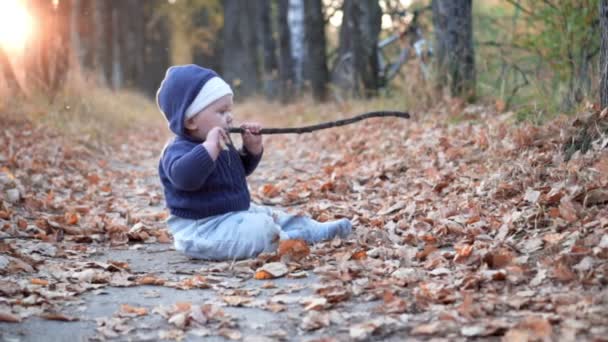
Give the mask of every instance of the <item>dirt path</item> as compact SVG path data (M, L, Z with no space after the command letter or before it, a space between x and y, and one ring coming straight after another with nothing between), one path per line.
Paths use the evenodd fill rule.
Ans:
M4 196L0 210L0 234L36 238L0 241L0 337L5 340L181 340L227 340L396 340L411 339L559 340L572 341L602 339L608 332L608 191L608 155L601 142L586 155L564 162L559 152L563 122L551 122L542 127L514 126L507 116L498 116L478 106L466 110L478 123L445 125L446 114L434 114L408 122L374 119L364 124L302 136L286 136L267 139L264 161L249 180L254 201L304 212L320 220L350 217L356 226L352 238L313 245L309 255L286 254L281 260L287 272L276 279L256 280L254 276L274 255L233 263L213 263L189 260L174 251L164 225L163 199L156 177L156 162L162 135L152 131L148 135L126 138L120 146L92 153L28 126L11 125L0 138L0 182Z

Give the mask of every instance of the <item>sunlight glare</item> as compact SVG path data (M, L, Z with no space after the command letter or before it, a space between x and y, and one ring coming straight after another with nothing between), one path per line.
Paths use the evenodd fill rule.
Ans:
M22 0L2 0L0 3L0 46L8 50L19 50L23 48L31 33L32 27L32 19L25 7Z

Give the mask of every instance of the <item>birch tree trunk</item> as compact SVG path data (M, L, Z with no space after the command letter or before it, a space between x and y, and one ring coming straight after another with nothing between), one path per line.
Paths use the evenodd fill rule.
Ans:
M307 58L306 34L304 18L305 14L304 10L304 0L289 0L288 21L289 30L291 38L290 40L294 72L295 90L299 93L301 90L307 75L305 75L304 65Z

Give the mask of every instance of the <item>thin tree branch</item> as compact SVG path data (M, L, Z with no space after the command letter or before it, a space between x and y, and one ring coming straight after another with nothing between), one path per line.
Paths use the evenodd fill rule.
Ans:
M362 114L351 118L332 121L314 125L300 127L286 128L262 128L259 134L288 134L293 133L297 134L308 133L319 130L346 125L366 119L374 117L397 117L405 119L411 118L408 112L388 111L378 111L376 112L371 112ZM233 127L235 128L230 128L229 133L242 133L243 129L239 127Z
M506 0L506 1L522 11L523 12L531 16L534 16L534 13L531 11L523 7L519 2L519 1L510 0Z

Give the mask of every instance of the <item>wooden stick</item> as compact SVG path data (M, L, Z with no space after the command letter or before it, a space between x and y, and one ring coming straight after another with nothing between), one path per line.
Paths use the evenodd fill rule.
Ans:
M262 128L259 134L290 134L294 133L297 134L308 133L319 130L346 125L366 119L374 117L397 117L406 119L410 118L409 112L387 111L377 111L375 112L369 112L350 118L337 120L309 126L286 128ZM234 127L229 129L229 133L242 133L243 129L239 127Z

